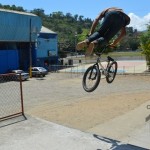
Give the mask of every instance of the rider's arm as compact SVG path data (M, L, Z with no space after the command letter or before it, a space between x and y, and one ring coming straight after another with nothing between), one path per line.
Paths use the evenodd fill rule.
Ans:
M103 17L102 18L102 13L100 13L96 18L93 23L90 30L89 35L91 35L94 31L96 27L99 22L99 19L100 21Z
M114 42L109 45L111 46L116 46L117 44L118 43L119 43L126 34L126 30L124 26L123 28L122 26L121 33L118 37L117 40L116 38Z

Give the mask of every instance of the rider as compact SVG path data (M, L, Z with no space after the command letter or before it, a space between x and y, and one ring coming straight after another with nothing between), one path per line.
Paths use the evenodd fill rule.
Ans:
M100 13L94 21L92 25L89 33L89 37L83 41L78 43L76 47L77 50L81 50L86 47L87 47L87 54L90 55L92 54L94 47L99 45L102 46L106 45L119 31L121 31L120 35L110 44L110 47L114 47L116 44L122 40L122 37L126 35L126 31L125 27L130 23L130 17L124 13L122 9L114 7L112 7L104 10ZM95 32L94 31L99 22L103 17L103 21L99 29Z

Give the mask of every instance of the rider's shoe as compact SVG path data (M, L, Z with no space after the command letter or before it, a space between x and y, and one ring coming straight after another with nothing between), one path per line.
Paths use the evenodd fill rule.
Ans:
M79 42L76 47L77 50L82 50L88 46L87 42L85 41L81 41L83 42Z

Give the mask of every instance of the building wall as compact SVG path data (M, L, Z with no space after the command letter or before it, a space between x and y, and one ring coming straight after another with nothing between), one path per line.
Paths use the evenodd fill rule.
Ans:
M58 38L56 33L48 29L42 27L41 19L37 16L33 14L24 13L12 11L5 11L0 9L0 40L0 49L8 52L7 53L3 53L3 58L1 62L0 60L0 67L4 68L3 69L0 73L6 73L9 71L7 70L16 69L21 69L27 71L29 67L30 63L30 42L32 42L31 54L32 56L32 66L42 66L46 68L49 65L58 63ZM12 50L12 49L16 51L17 53L16 57L8 53ZM11 62L12 66L13 67L7 67L11 65L3 65L4 62ZM41 31L41 28L44 29L44 32ZM10 57L6 57L9 55ZM9 61L9 60L9 59L13 61ZM38 37L36 36L39 35ZM37 47L36 45L37 42ZM2 48L5 47L4 49Z
M37 41L37 65L45 67L45 65L57 64L58 62L58 41L57 34L51 33L40 33L40 34Z
M2 74L7 72L11 72L10 71L15 69L19 67L18 56L18 51L16 50L0 50L0 73Z
M30 42L32 42L32 49L31 53L32 57L32 61L33 65L36 65L36 50L34 45L37 38L37 36L41 29L42 25L41 18L31 13L27 13L12 11L0 9L0 58L0 74L4 73L8 73L10 71L14 69L22 69L26 71L28 70L30 62Z
M55 39L47 39L39 38L38 41L39 45L38 43L37 52L37 57L44 57L53 56L57 56L58 55L57 44L57 40Z
M0 41L16 41L29 42L30 40L30 36L31 34L31 39L33 42L37 38L37 34L40 32L42 24L41 21L40 17L37 16L32 14L16 12L14 11L9 11L0 9Z
M25 71L29 71L28 70L30 63L30 43L28 42L0 42L0 74L8 73L12 71L10 70L21 69ZM36 64L36 49L33 42L31 49L32 61L33 66L37 65Z

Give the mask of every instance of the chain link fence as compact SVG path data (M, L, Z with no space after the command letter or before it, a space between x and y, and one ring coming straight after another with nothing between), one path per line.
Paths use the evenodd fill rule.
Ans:
M61 61L61 65L52 65L48 67L48 70L53 72L59 72L59 71L67 73L67 72L74 73L84 73L87 68L88 67L96 62L97 56L87 57L85 57L80 55L78 56L72 56L65 58L64 57ZM149 67L146 63L145 57L141 55L142 56L128 57L113 57L118 63L118 74L143 74L147 75L149 72L150 65ZM104 62L107 60L107 54L106 56L102 56L101 61Z
M75 57L70 56L70 57L62 59L60 65L51 65L47 68L49 72L57 72L70 73L71 75L76 74L84 74L84 73L88 67L96 62L97 56L88 57L80 56L73 56ZM135 57L135 59L131 57L122 57L120 58L116 57L115 60L117 61L118 65L118 69L117 74L124 74L122 75L131 74L141 74L145 75L149 74L149 70L150 66L147 65L146 62L145 58L141 56L137 57ZM107 56L103 56L101 60L105 63L107 59Z
M53 65L49 66L48 70L50 71L48 72L56 72L67 73L81 75L79 74L84 74L84 73L88 67L92 65L93 64L77 64L75 65ZM140 65L136 65L138 66L134 65L127 66L125 65L118 65L117 74L124 74L122 75L129 74L144 74L142 75L146 74L145 75L149 73L148 68L149 67L145 65L147 64L144 64Z
M3 74L5 75L0 75L0 121L6 120L6 119L17 116L22 115L24 114L23 105L22 85L22 81L20 80L21 81L16 80L16 75L14 74Z

